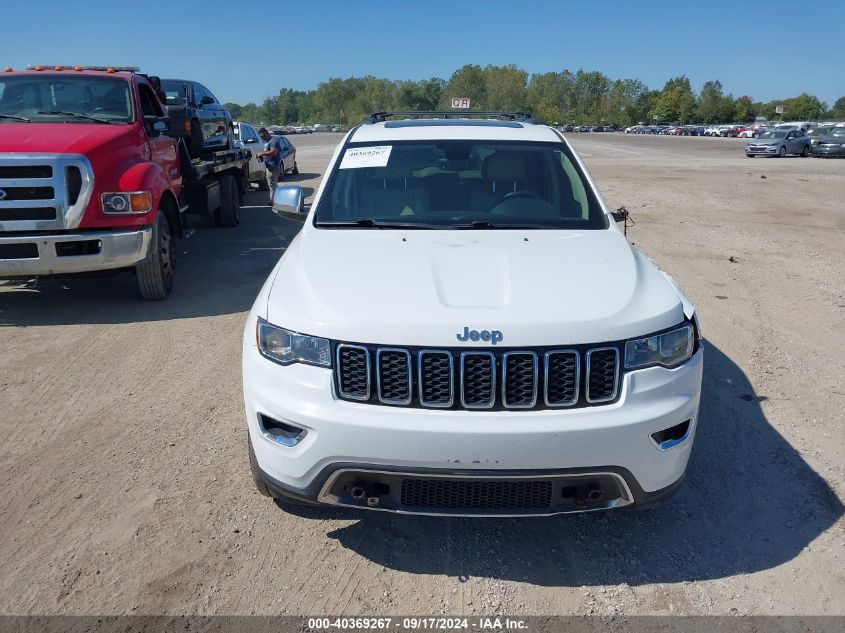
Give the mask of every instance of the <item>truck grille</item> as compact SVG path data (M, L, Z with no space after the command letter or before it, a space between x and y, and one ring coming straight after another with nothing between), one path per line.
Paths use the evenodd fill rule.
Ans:
M382 347L341 343L336 346L335 383L339 398L373 404L433 408L478 410L537 409L590 406L612 402L618 397L620 374L620 349L614 346L572 349L514 350L461 350Z
M497 480L492 481L432 478L433 479L410 478L402 480L401 491L401 506L441 509L515 509L548 508L552 503L552 482L548 480Z
M87 159L81 155L32 153L0 154L0 231L19 231L64 230L77 228L93 191L93 172Z

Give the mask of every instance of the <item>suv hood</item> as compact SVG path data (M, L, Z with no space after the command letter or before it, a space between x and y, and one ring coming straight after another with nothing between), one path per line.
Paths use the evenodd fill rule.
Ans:
M684 319L684 303L674 285L652 262L633 249L622 234L614 230L576 231L549 231L325 230L306 227L289 247L280 264L268 298L267 321L288 329L341 341L410 346L490 346L490 342L459 342L455 337L465 329L502 331L501 347L555 345L614 341L639 336L676 325Z

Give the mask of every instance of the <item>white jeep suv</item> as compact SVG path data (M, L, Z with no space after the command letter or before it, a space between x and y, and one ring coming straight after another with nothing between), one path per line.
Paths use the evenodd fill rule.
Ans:
M436 112L410 119L380 112L346 134L330 161L326 175L309 211L303 209L301 188L281 185L273 195L277 213L306 222L265 283L248 317L243 342L243 381L252 471L258 490L283 501L414 513L500 516L543 515L655 503L671 495L681 485L696 430L703 364L698 324L693 307L673 281L626 240L578 155L560 133L520 114L462 119Z

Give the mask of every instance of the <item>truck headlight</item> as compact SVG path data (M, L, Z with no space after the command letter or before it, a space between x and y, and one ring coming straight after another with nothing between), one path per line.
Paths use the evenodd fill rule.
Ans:
M666 367L673 367L688 359L692 354L694 343L694 332L692 324L686 324L681 327L664 333L627 341L625 347L625 369L632 369L655 365L660 365Z
M277 327L258 317L256 334L258 348L261 354L268 359L283 365L287 365L298 362L327 367L331 366L330 344L327 339L304 335Z
M152 192L148 191L138 191L134 192L125 192L103 193L101 199L103 212L109 214L142 214L147 213L152 210L153 202Z

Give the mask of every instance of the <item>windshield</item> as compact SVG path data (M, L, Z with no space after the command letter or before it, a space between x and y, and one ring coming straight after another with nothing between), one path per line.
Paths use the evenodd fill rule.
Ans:
M128 123L132 121L134 112L129 84L125 79L110 77L98 77L87 75L28 75L0 76L0 116L17 117L34 122L68 122L88 124L100 122L115 123ZM0 117L0 123L12 120Z
M178 105L185 104L188 99L189 84L186 82L175 80L161 80L161 87L166 97L166 103L170 105Z
M315 226L359 225L373 227L394 224L409 228L526 228L607 229L606 217L567 147L562 144L449 140L346 145L315 210Z
M837 137L845 137L845 127L835 127L837 128L832 128L829 133L828 136Z
M811 129L807 131L807 136L822 136L826 135L831 128L825 127L817 127Z
M780 139L786 137L787 132L768 132L761 134L759 138L764 139Z

